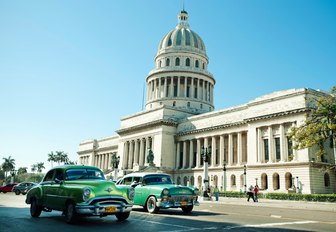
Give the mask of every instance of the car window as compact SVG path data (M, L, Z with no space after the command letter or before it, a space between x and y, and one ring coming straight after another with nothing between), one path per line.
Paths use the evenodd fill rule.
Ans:
M134 177L133 182L135 182L140 183L142 178L140 177Z
M144 177L144 184L150 185L157 184L172 184L172 182L170 176L164 175L152 175Z
M104 180L105 179L104 175L100 170L94 169L86 169L82 168L84 169L70 169L66 171L66 179L68 180L85 179L100 179Z
M48 181L52 181L53 180L54 170L52 170L48 172L45 177L43 181L44 182Z
M133 181L132 182L133 177L128 177L124 178L121 184L127 185L131 185Z

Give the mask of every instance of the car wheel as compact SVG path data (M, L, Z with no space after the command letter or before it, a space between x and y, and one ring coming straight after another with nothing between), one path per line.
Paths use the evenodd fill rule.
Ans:
M20 191L18 190L16 190L15 193L16 195L20 195Z
M64 211L65 215L65 219L67 223L71 224L75 222L77 218L77 212L76 214L75 204L73 202L69 202L66 206L65 213Z
M30 209L31 216L35 218L39 217L41 213L42 209L42 207L38 205L37 201L35 198L31 200Z
M190 213L193 209L193 205L188 205L190 206L186 206L182 207L182 211L185 213Z
M159 209L160 208L156 206L156 198L153 196L152 196L148 198L146 204L146 208L148 212L152 214L153 213L158 213Z
M119 221L123 221L127 219L129 217L130 213L131 212L126 212L122 213L118 213L115 215L118 220Z

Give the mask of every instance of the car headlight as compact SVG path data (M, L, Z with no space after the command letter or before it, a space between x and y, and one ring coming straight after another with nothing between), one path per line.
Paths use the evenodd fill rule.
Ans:
M129 188L128 191L128 198L131 200L135 199L134 198L135 192L134 188Z
M163 195L169 195L169 190L167 189L163 189L162 194Z
M88 201L90 199L91 191L90 189L86 187L86 188L83 189L83 199L84 201Z

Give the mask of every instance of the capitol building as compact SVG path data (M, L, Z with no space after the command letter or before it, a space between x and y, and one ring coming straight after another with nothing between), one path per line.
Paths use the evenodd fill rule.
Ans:
M120 128L116 130L116 134L110 137L83 141L79 144L78 163L97 166L103 170L112 172L112 155L116 154L121 158L117 171L117 177L136 171L155 170L171 174L175 183L183 185L191 185L202 188L205 178L211 187L217 185L221 191L246 191L246 187L257 184L263 192L286 192L293 191L303 193L336 193L336 172L330 168L334 165L336 158L332 150L326 145L327 154L321 158L316 156L316 148L293 150L293 144L287 135L291 127L301 125L305 119L307 111L317 98L326 93L317 90L304 88L283 90L264 95L238 106L215 111L213 95L216 83L216 79L208 69L209 60L206 51L205 44L200 36L189 28L188 13L183 9L178 15L178 25L166 34L159 43L154 66L146 78L146 104L144 110L121 118ZM210 154L206 163L208 178L204 176L205 161L202 154ZM147 156L151 151L154 156L150 166Z

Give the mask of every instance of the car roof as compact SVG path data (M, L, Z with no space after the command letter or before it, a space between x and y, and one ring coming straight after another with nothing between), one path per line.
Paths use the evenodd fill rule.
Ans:
M61 166L57 166L50 169L50 170L57 169L77 169L88 168L92 169L101 170L98 167L86 165L59 165Z
M135 173L131 173L124 176L125 177L123 178L132 176L137 177L151 176L156 175L165 175L170 176L169 174L163 173L153 173L155 172L151 173L145 173L141 172L139 173L133 172Z

